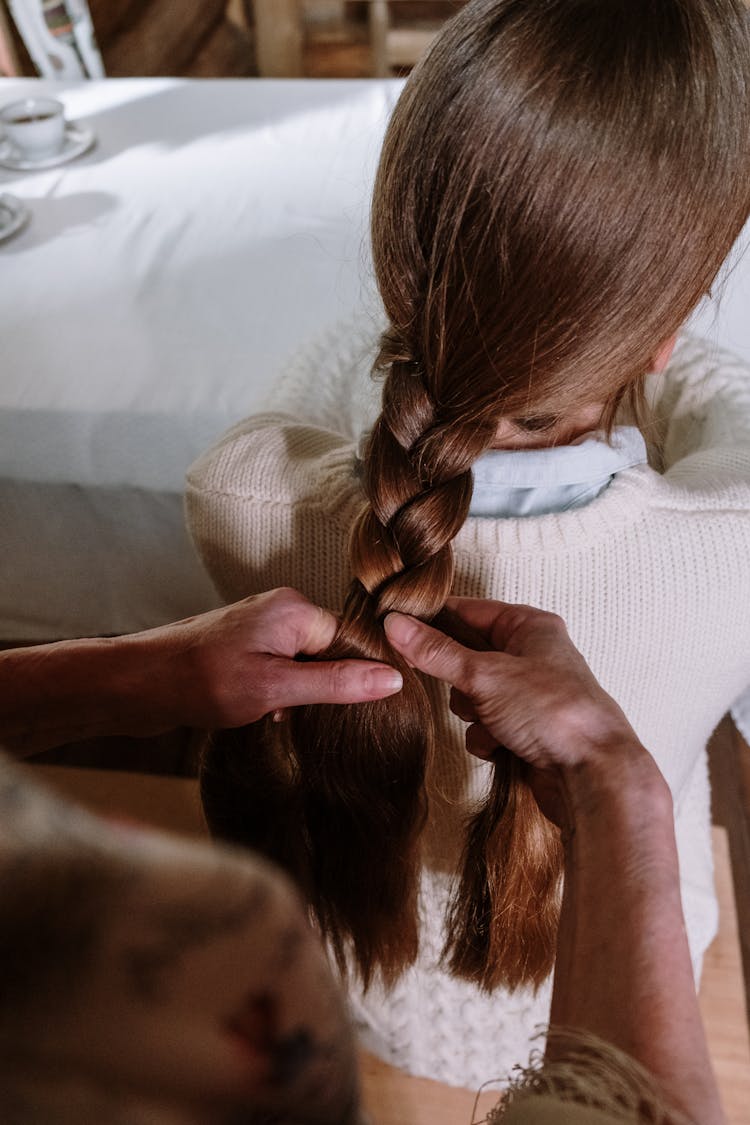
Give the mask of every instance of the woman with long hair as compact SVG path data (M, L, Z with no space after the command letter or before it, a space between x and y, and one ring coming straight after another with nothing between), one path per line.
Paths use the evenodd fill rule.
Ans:
M535 1025L546 1020L560 894L561 848L557 831L540 813L517 761L470 732L469 747L490 760L465 758L462 698L451 699L396 657L382 624L392 609L453 626L441 612L450 592L529 603L560 613L601 684L617 698L673 789L688 929L697 971L714 926L705 745L714 726L750 679L750 421L750 378L745 368L686 338L670 361L675 337L714 279L750 212L750 40L745 9L733 0L473 0L446 27L407 83L388 129L374 190L371 233L375 271L386 318L373 368L383 378L381 406L364 439L351 419L352 371L333 355L308 364L286 395L285 411L254 417L234 428L189 473L187 503L193 538L219 590L230 599L286 582L343 615L329 656L364 656L398 664L405 689L390 700L358 705L302 707L213 739L203 759L201 794L214 833L262 849L295 875L342 971L366 1042L397 1065L459 1084L475 1084L514 1065ZM650 394L648 376L667 370Z

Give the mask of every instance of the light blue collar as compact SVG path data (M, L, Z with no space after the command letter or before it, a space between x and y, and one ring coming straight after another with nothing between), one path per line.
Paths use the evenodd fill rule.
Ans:
M591 501L607 487L617 472L647 462L646 444L640 430L631 426L615 427L609 442L599 431L582 434L572 445L530 450L490 450L477 460L473 466L474 488L470 510L470 516L504 518L541 515L580 507Z

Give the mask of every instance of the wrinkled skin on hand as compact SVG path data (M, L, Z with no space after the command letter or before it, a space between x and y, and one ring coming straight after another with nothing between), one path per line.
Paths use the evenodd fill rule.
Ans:
M451 710L467 723L466 748L481 759L510 751L530 765L529 783L543 812L561 827L568 823L566 778L574 771L608 763L616 771L624 755L636 754L651 762L617 703L602 689L568 635L564 621L556 615L529 606L455 597L447 602L447 613L440 618L441 626L461 637L465 644L413 618L391 613L384 622L391 643L408 661L422 671L451 684Z

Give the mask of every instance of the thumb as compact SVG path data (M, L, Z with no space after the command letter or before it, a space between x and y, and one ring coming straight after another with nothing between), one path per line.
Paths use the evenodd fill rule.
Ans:
M412 665L421 671L455 686L460 690L467 691L470 684L471 665L478 655L436 629L410 616L392 612L385 617L384 624L385 632L391 644Z
M324 662L303 662L285 661L283 673L276 678L274 696L268 705L268 711L309 704L347 704L381 699L401 691L403 684L402 675L394 668L369 661L349 659Z

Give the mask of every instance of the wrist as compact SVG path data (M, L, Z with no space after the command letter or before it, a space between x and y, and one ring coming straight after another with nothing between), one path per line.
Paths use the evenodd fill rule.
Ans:
M7 651L0 655L0 731L5 746L21 757L71 741L94 737L104 732L104 720L109 709L106 687L109 679L103 666L107 652L107 641L86 639L63 641L51 644Z
M565 780L568 833L595 839L600 836L611 837L614 832L620 832L633 839L639 833L673 829L673 804L669 787L650 753L633 736L596 752L569 770Z
M137 647L130 644L130 638L112 637L63 642L59 656L61 671L60 695L61 703L68 702L72 720L76 715L82 738L131 733L132 703L142 693L141 686L149 683L148 670L142 666Z
M616 761L588 763L576 771L567 788L567 831L563 831L566 877L580 887L582 882L594 887L615 877L621 892L644 894L665 903L675 896L679 902L679 887L672 798L667 784L650 755L638 744Z
M72 640L0 652L0 733L4 746L18 756L27 756L68 742L108 735L145 735L157 733L179 724L171 720L178 712L179 692L170 691L165 699L165 684L171 685L170 675L165 675L165 663L170 661L171 647L163 642L154 645L148 632L128 637Z
M122 735L138 736L158 733L171 725L164 715L160 691L164 678L164 653L159 654L148 642L148 632L126 636L61 642L56 658L59 665L58 691L61 708L65 708L76 727L76 738Z
M179 725L177 697L181 694L175 671L173 636L167 629L158 628L121 637L102 640L97 669L100 697L105 703L100 713L104 733L138 736L154 735Z

